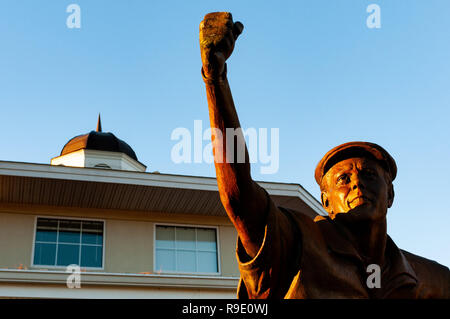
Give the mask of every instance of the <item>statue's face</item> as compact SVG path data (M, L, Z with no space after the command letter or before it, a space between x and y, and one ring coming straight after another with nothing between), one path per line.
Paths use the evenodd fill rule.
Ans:
M394 195L392 185L386 178L385 170L375 161L367 158L357 158L350 158L339 162L329 169L325 175L323 181L325 183L322 193L322 204L333 220L337 214L346 213L351 213L349 217L353 220L377 220L385 218L388 209L392 204Z

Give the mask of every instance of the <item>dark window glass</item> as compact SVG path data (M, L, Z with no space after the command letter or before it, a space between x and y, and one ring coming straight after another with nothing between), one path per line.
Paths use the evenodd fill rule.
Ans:
M49 265L54 265L55 263L56 251L56 244L38 243L35 244L34 260L34 264Z
M85 220L82 224L82 244L91 244L102 245L103 243L103 224L104 223L91 221L85 222Z
M101 267L102 265L102 247L100 246L88 246L82 245L81 256L81 267Z
M36 241L55 242L56 242L57 238L57 233L58 221L55 219L38 219L37 225L36 236Z
M72 264L79 264L79 253L80 245L60 244L58 246L57 265L60 266L66 266Z
M102 267L103 259L103 222L93 221L84 221L47 218L38 218L36 231L33 264L47 266L66 266L72 264L76 264L85 267Z
M61 220L59 226L59 236L58 241L62 243L80 243L81 227L81 221Z

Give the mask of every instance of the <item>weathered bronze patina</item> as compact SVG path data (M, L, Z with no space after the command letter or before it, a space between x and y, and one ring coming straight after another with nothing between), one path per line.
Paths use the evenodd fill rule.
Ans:
M318 216L314 219L301 212L275 206L269 195L251 177L247 150L242 137L233 142L234 154L244 145L246 162L215 161L217 180L222 203L238 233L237 255L241 276L238 292L238 298L450 298L450 272L448 268L435 262L412 254L398 248L386 233L386 214L394 199L394 188L392 182L396 176L397 168L394 160L389 153L377 144L365 142L351 142L336 147L328 152L317 165L315 177L321 189L322 204L329 217ZM237 129L240 125L226 75L226 61L234 49L235 41L244 28L240 22L233 23L231 13L219 12L207 14L200 25L200 44L203 67L202 76L205 81L211 126L225 132L226 128ZM367 267L374 264L381 268L381 283L379 288L369 287ZM224 141L212 138L215 155L225 159L230 142L223 133Z

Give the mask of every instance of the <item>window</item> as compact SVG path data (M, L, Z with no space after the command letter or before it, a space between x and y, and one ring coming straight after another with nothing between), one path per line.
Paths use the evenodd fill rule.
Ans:
M218 262L217 243L216 228L201 228L158 225L156 225L156 230L155 257L155 271L170 272L207 273L219 273Z
M93 167L98 168L110 169L112 168L108 165L103 163L99 163L101 164L97 164Z
M66 266L72 264L76 264L85 267L103 268L103 229L104 223L100 221L80 220L45 218L38 218L36 230L34 252L33 265L56 266Z

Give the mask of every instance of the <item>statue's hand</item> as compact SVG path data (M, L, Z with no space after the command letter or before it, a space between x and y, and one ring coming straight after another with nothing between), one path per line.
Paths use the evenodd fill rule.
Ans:
M223 73L225 62L233 52L235 41L243 29L243 25L239 22L233 23L232 16L230 12L214 12L205 15L204 19L200 24L200 45L203 68L204 75L208 78L213 78L219 76Z

